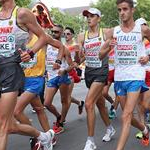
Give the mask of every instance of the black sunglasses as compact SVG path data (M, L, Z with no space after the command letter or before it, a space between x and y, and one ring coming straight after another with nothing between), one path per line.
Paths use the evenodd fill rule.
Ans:
M54 34L59 34L60 32L61 31L54 30L50 31Z
M64 35L71 35L71 33L64 33Z

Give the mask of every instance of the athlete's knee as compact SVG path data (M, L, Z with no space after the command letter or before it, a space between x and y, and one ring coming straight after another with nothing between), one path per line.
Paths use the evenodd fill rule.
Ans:
M85 100L87 101L85 101L85 106L86 110L93 110L94 108L94 103L90 101Z
M17 108L14 110L14 117L17 118L21 115L22 111L21 109Z
M34 111L35 110L37 114L43 113L44 109L44 106L40 106L38 107L34 107Z
M126 122L131 122L132 118L132 112L128 111L127 112L123 112L122 116L121 117L122 121L128 123Z

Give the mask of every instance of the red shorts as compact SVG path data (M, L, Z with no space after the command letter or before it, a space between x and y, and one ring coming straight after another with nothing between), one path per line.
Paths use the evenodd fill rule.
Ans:
M108 74L108 82L114 82L114 69L112 70L110 70Z
M74 82L75 83L79 83L81 80L79 76L78 77L77 73L75 69L72 69L69 73L69 75Z
M146 75L145 82L148 87L150 87L150 72L146 71Z

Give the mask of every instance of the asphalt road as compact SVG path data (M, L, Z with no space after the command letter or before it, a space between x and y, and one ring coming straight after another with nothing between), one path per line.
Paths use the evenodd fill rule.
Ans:
M67 122L65 126L65 132L59 135L57 144L54 148L54 150L83 150L86 140L87 136L86 117L85 109L82 115L78 115L78 110L76 105L72 104L67 117ZM116 146L120 133L121 124L120 119L121 111L119 107L117 113L117 118L111 121L116 130L116 133L111 141L106 143L101 141L103 136L104 136L106 129L98 113L98 110L96 115L97 119L96 121L95 136L95 141L97 146L97 150L115 150ZM30 150L29 143L29 137L27 137L19 135L10 135L9 138L8 143L7 150ZM147 147L143 147L140 143L135 137L135 135L137 131L136 129L132 127L131 129L130 136L127 142L126 146L124 150L150 150L150 146ZM80 99L84 100L87 92L85 85L83 80L82 82L75 86L75 88L73 92L73 96ZM27 115L32 119L33 126L34 126L40 130L41 130L41 128L37 119L36 114L35 114L31 112L31 108L29 105L26 110L25 109ZM54 102L58 109L61 109L59 93L55 97ZM46 110L47 116L48 114L49 121L51 125L54 120L55 119L53 115L51 114ZM111 93L113 96L113 87L111 87Z

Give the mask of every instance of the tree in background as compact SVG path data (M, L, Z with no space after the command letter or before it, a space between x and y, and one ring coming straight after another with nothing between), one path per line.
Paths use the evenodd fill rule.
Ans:
M28 7L29 3L30 5L31 0L15 0L17 5L21 7Z
M69 26L73 28L75 30L76 34L77 34L84 29L84 21L83 17L79 15L75 16L70 15L67 13L65 13L57 8L52 8L52 11L51 9L50 13L52 17L52 21L53 19L54 24L60 24L64 26L64 27Z
M101 26L108 27L112 27L118 25L119 21L118 18L119 18L118 16L116 4L116 0L99 0L97 3L92 5L92 7L95 7L99 9L100 10L101 10L103 17L102 16ZM149 18L150 11L149 6L150 8L150 0L137 0L137 2L136 11L134 16L135 20L138 18L142 17L146 19L149 23L150 21L150 16Z

